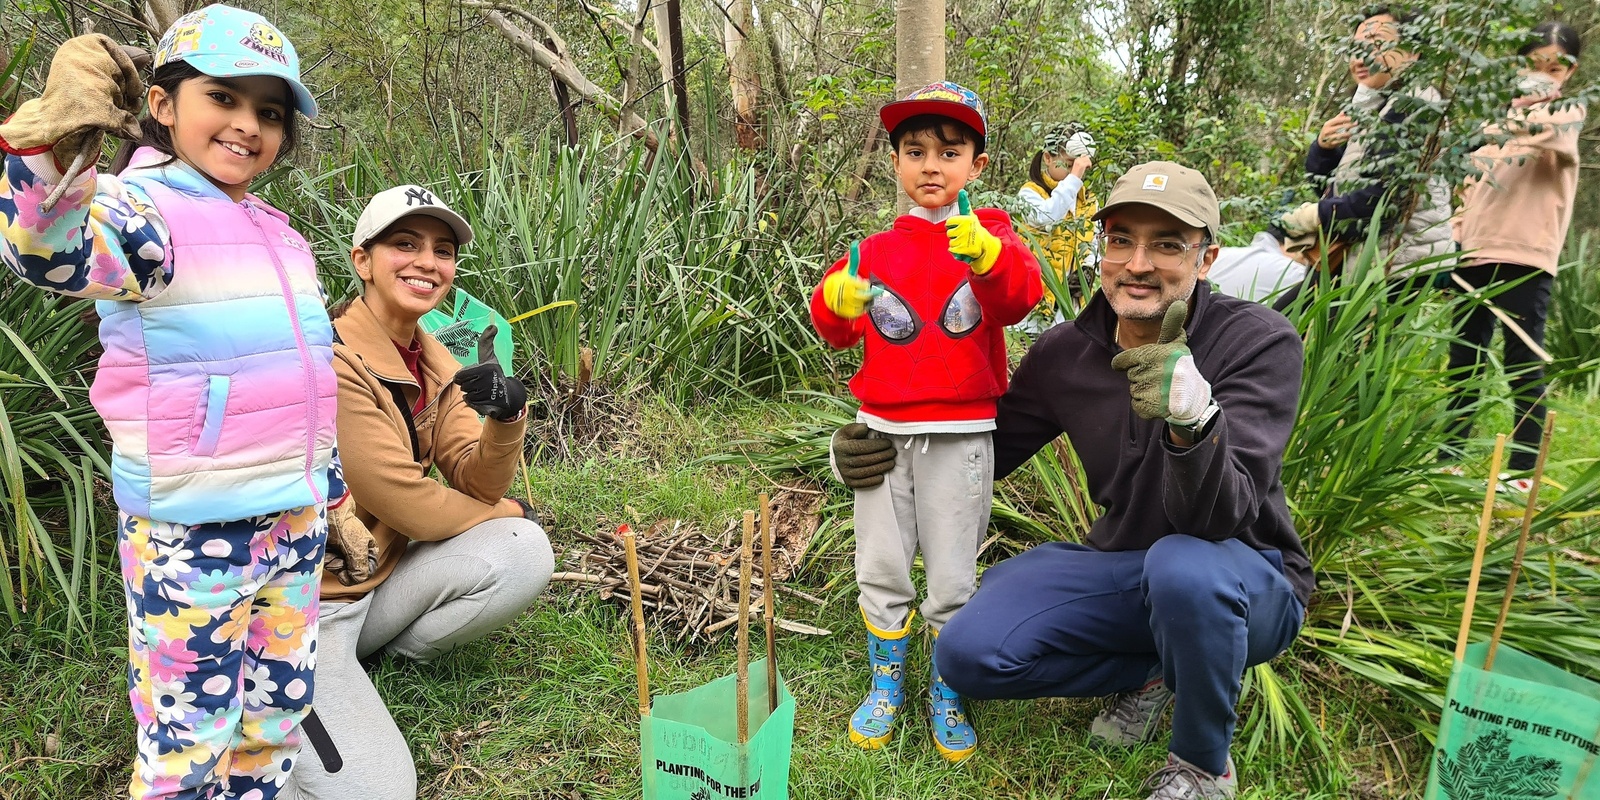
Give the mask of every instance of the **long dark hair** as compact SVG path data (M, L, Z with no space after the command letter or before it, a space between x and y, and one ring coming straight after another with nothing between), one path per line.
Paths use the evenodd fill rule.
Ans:
M150 77L150 85L162 88L167 95L175 101L182 84L189 80L207 76L185 61L174 61L157 68ZM171 129L157 120L149 109L140 121L142 135L139 146L155 149L169 158L162 165L173 163L178 158L173 145ZM295 150L299 138L298 123L293 96L285 82L286 95L284 102L286 110L284 139L273 165L281 163ZM117 163L113 166L119 171L126 163ZM118 162L123 161L119 152Z
M1531 31L1532 40L1517 51L1519 55L1527 56L1535 50L1548 45L1557 45L1575 61L1580 57L1581 41L1578 32L1571 27L1561 22L1552 20L1540 24Z
M1043 160L1046 155L1045 151L1041 150L1036 152L1031 161L1029 172L1030 179L1036 184L1042 187L1046 187L1043 170Z

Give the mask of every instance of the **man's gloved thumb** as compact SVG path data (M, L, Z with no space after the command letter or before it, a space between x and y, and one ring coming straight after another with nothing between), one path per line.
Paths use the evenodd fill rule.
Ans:
M1163 318L1157 344L1167 344L1179 339L1183 334L1188 312L1187 301L1180 300L1172 303L1167 309Z

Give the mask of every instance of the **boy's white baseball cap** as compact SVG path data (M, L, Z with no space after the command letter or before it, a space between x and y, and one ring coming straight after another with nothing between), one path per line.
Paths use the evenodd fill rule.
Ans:
M436 218L448 224L455 234L457 247L465 247L474 238L473 230L466 220L447 206L430 190L417 185L401 185L380 192L371 199L358 219L352 239L352 248L363 247L381 234L398 220L411 215L422 215Z

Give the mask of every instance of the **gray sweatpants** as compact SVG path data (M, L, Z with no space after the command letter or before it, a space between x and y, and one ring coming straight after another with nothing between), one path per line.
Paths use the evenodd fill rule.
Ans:
M890 632L904 628L916 593L910 572L916 554L921 550L927 581L927 596L920 608L928 623L937 631L974 594L977 548L988 526L992 499L993 447L991 433L873 434L893 441L897 449L895 465L881 485L855 492L856 566L860 605L870 625Z
M359 660L382 650L424 662L494 630L520 615L544 589L553 571L553 552L544 531L536 524L519 518L486 521L449 540L411 543L397 568L376 590L356 602L324 604L321 609L314 708L343 760L343 769L331 775L307 743L282 796L286 800L414 800L417 790L416 770L408 745Z

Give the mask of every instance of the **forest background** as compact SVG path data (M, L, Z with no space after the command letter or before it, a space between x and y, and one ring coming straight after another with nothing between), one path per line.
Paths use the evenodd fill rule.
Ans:
M986 754L964 769L947 769L913 732L886 755L854 751L841 734L864 682L851 576L848 496L826 480L824 438L850 411L840 397L856 355L826 351L805 321L808 289L851 241L888 225L899 199L875 110L942 62L942 75L976 89L989 105L991 166L977 192L992 202L1015 195L1047 124L1081 121L1102 146L1088 186L1101 197L1127 166L1158 157L1201 168L1224 199L1225 240L1241 244L1275 212L1311 195L1300 166L1307 142L1350 96L1347 38L1366 3L1301 0L903 0L894 4L814 0L500 3L495 0L322 0L242 3L277 22L296 45L323 110L294 158L257 185L312 241L334 294L349 294L348 235L367 196L399 181L434 185L479 229L457 283L511 317L560 300L574 301L515 324L518 372L533 388L537 413L524 478L560 552L576 553L576 535L671 518L715 534L774 482L823 493L817 529L792 581L825 605L787 604L783 612L836 633L785 639L780 656L800 704L793 794L798 797L1129 797L1163 753L1159 744L1127 758L1089 750L1084 735L1092 703L977 703ZM1300 422L1285 461L1285 484L1321 579L1302 639L1285 659L1251 671L1237 750L1248 797L1410 797L1420 788L1461 607L1482 467L1460 479L1435 472L1432 455L1449 421L1443 354L1466 298L1387 302L1375 247L1358 255L1353 279L1296 318L1309 343ZM86 401L96 349L92 308L0 281L0 591L10 627L0 647L0 798L113 796L125 778L132 740L121 676L123 629L102 429ZM384 660L375 672L417 754L427 797L629 797L638 791L626 633L612 604L560 583L513 628L426 666ZM1549 337L1559 429L1530 559L1539 566L1517 595L1508 641L1591 678L1600 670L1599 469L1600 264L1588 241L1600 228L1600 132L1583 132L1584 171ZM1506 0L1419 2L1422 69L1457 102L1415 169L1462 178L1477 128L1504 108L1520 29L1560 17L1597 45L1600 5ZM0 0L0 115L37 92L54 46L86 20L122 41L147 47L180 4ZM986 564L1039 540L1079 537L1094 513L1064 445L1000 485ZM654 628L660 691L682 689L730 669L727 641L676 644L677 630ZM1474 464L1511 420L1501 383L1480 406ZM1506 503L1486 571L1488 592L1504 589L1516 510ZM1596 69L1584 65L1568 94L1590 97Z

